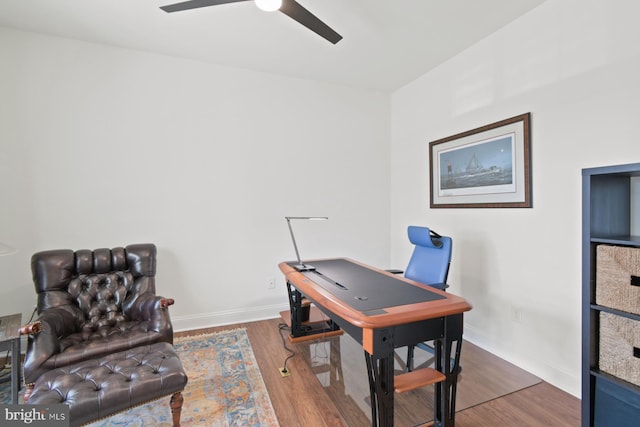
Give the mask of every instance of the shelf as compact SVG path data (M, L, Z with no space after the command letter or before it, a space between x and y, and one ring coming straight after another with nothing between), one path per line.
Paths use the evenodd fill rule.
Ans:
M590 372L592 376L603 378L610 382L611 382L619 386L627 389L631 392L636 393L640 393L640 387L634 384L624 380L601 371L596 368L592 368Z
M640 321L640 315L598 304L595 300L598 283L596 283L597 253L596 246L603 244L613 246L636 248L640 247L640 238L638 228L640 217L638 202L640 195L640 163L582 169L582 367L582 427L591 427L609 425L619 427L635 427L640 416L640 387L634 384L601 371L600 364L601 318L600 313L607 313L622 318ZM630 304L621 304L620 308L636 311Z
M596 304L591 304L591 309L596 311L607 312L615 315L632 319L640 322L640 315L619 310L604 306Z
M640 247L640 236L624 235L619 235L615 236L591 236L591 243L600 243L616 245L632 246L636 247Z
M321 311L315 306L311 306L309 313L309 320L302 322L302 325L310 325L324 323L331 320ZM287 325L289 327L291 327L291 322L290 311L287 310L280 312L280 315Z
M309 321L302 321L302 325L305 330L305 335L297 337L289 336L289 340L294 343L322 338L343 335L343 330L327 330L327 324L330 320L324 313L315 306L311 306L310 308ZM291 320L290 311L286 310L279 313L286 325L291 328L292 324Z
M626 176L624 177L640 176L640 163L636 163L632 164L628 164L609 166L589 168L582 170L583 176L590 176L595 177L604 175L609 176Z
M394 385L395 392L402 393L422 387L444 381L446 378L444 374L432 368L423 368L417 370L405 373L395 376Z

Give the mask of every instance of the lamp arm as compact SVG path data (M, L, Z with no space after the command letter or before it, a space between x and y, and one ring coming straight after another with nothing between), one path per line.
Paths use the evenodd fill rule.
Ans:
M291 217L286 218L290 233L294 247L298 263L298 265L302 265L298 249L290 221Z
M292 240L296 254L298 264L293 267L298 271L311 271L315 270L315 267L308 265L303 264L300 257L297 245L292 228L290 220L293 219L319 220L325 220L329 217L296 217L294 216L290 217L286 216L285 218L287 222Z

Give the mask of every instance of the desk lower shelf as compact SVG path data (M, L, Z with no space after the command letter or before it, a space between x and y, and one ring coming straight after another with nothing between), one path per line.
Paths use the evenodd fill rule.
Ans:
M432 368L424 368L402 374L395 376L394 386L396 393L402 393L422 387L444 381L446 378L444 374Z
M328 323L331 320L315 306L311 306L309 312L309 321L302 321L302 325L305 330L304 335L295 337L290 334L288 337L291 342L296 343L326 337L338 336L343 334L343 330L330 330ZM292 325L290 311L286 310L281 312L280 311L280 316L290 329Z

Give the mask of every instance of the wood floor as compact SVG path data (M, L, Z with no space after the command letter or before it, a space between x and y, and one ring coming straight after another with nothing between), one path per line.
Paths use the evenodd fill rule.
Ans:
M241 327L246 329L272 403L281 427L354 427L345 420L359 420L357 424L368 424L367 420L363 419L362 412L356 405L352 405L353 412L342 415L318 380L315 373L301 354L303 350L285 340L287 346L297 353L286 362L286 367L290 375L283 377L280 371L286 358L291 355L283 346L282 335L286 336L288 332L279 330L280 319L267 320L194 331L176 333L177 336ZM533 427L544 426L565 427L576 427L580 425L580 400L544 382L541 382L521 390L457 412L456 417L456 427L502 426ZM404 427L397 418L396 427ZM341 410L350 411L348 405ZM343 377L348 377L348 373L343 372Z

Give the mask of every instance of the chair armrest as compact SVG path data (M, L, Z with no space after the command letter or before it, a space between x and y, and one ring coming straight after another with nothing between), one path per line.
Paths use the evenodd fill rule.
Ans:
M175 303L174 299L168 298L163 298L160 300L160 304L161 308L167 308Z
M41 323L38 319L38 321L32 322L26 325L25 325L19 329L19 334L22 335L33 335L37 334L41 331L42 325L41 327Z
M449 287L449 285L445 283L436 283L432 284L428 284L429 286L442 290L444 290ZM403 274L404 272L403 270L395 269L387 269L383 271L385 271L394 274Z
M173 305L175 301L172 299L159 296L149 292L147 292L140 295L128 306L124 307L124 314L131 320L136 321L143 321L152 319L159 312L167 312L169 306Z
M147 292L140 295L128 306L124 310L124 314L129 320L134 321L146 322L148 325L148 329L162 334L167 342L172 342L173 338L173 330L170 318L168 307L174 304L174 300L169 298L158 296L150 292Z
M65 337L77 331L78 327L78 321L72 313L62 308L57 307L42 311L36 321L28 324L21 328L20 332L28 334L27 348L24 365L24 375L26 384L34 382L41 373L41 366L52 356L60 352L60 339Z

